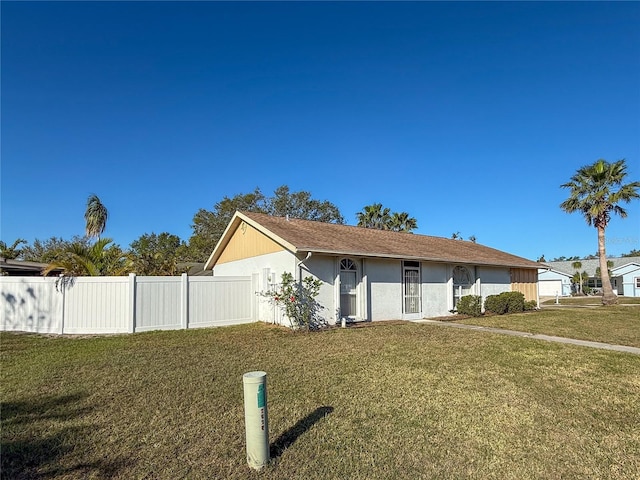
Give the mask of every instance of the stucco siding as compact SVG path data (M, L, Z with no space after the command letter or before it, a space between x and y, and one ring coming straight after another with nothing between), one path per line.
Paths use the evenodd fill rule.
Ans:
M371 320L389 320L402 318L402 265L400 260L389 260L367 259L366 264L366 271L370 287L370 296Z
M479 267L476 269L481 287L481 295L483 298L483 304L487 297L491 295L495 295L512 290L511 289L511 277L509 268L491 267Z
M423 317L437 317L451 315L448 309L448 296L453 294L449 285L450 269L449 265L436 263L423 263L421 271L422 275L422 295Z
M314 255L304 262L302 269L302 278L310 276L322 281L319 294L316 300L322 307L319 314L324 320L331 324L335 324L337 308L335 304L335 273L336 269L335 264L336 262L335 257Z

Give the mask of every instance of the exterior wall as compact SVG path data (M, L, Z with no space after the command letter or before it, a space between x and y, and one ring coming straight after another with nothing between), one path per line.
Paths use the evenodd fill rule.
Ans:
M323 308L319 313L322 318L330 324L335 324L338 319L339 296L336 304L336 287L337 261L336 257L316 255L313 255L299 267L296 278L311 276L322 281L319 294L316 300Z
M402 319L402 308L402 262L399 260L375 259L366 259L366 273L369 285L368 284L370 312L370 317L371 321L382 320Z
M617 281L617 289L619 294L622 295L632 297L640 297L640 288L638 288L636 279L640 277L640 264L634 263L630 263L615 269L612 273L612 282L614 277Z
M510 269L505 267L477 267L476 272L480 281L481 289L480 295L482 296L483 305L487 297L491 295L497 295L501 293L511 291L511 278Z
M286 250L278 252L251 257L221 264L216 264L213 269L214 278L223 278L233 276L249 276L257 274L258 278L258 284L256 289L253 293L254 299L257 303L257 319L269 323L290 325L287 319L281 314L280 310L266 298L259 294L270 290L280 283L282 273L287 272L295 274L297 260L294 254Z
M526 301L539 301L538 294L538 274L537 270L531 269L523 269L513 268L511 271L511 290L523 293Z
M248 258L283 251L283 247L265 235L243 221L233 234L225 248L217 261L217 265Z
M437 263L422 263L422 308L424 317L437 317L451 315L449 303L449 297L451 297L451 304L453 301L453 288L450 281L451 277L451 268L449 265Z

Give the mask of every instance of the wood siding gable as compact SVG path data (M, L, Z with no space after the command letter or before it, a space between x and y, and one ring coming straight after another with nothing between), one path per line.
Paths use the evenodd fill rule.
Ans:
M279 252L285 250L285 248L246 222L242 221L231 237L218 259L216 263L221 264L258 256L266 254Z
M511 290L523 293L526 301L537 301L537 294L538 272L532 269L527 269L511 268Z

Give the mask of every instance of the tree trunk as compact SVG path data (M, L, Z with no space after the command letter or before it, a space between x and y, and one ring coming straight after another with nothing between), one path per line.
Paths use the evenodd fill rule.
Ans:
M616 294L613 291L609 275L606 255L605 238L605 230L603 227L597 226L598 234L598 247L600 271L603 292L602 303L605 305L611 305L617 303L618 299Z

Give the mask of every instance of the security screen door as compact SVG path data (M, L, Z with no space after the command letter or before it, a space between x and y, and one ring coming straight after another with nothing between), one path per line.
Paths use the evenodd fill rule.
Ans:
M420 313L421 304L420 291L420 281L419 262L404 262L404 314L413 314Z

